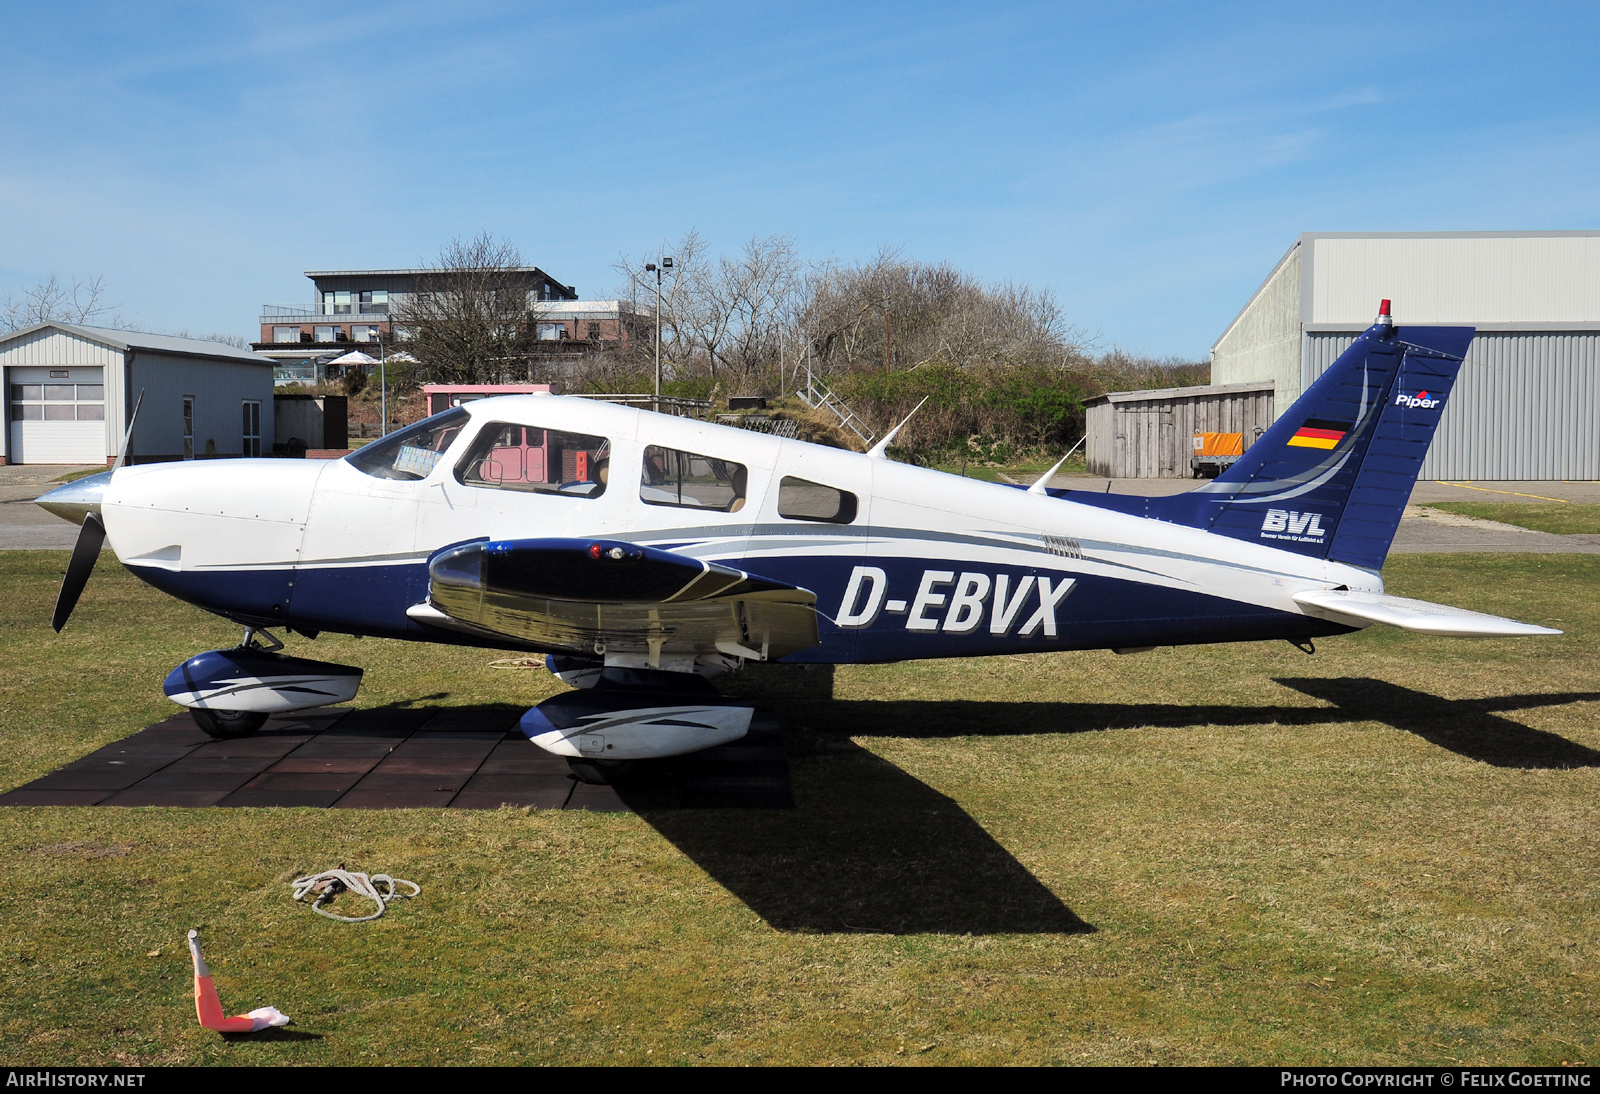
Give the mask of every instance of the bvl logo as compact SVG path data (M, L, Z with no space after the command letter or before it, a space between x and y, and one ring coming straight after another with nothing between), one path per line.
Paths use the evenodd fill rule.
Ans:
M1321 541L1327 534L1321 523L1321 514L1275 509L1268 509L1261 530L1263 538L1291 540L1297 542L1310 542Z

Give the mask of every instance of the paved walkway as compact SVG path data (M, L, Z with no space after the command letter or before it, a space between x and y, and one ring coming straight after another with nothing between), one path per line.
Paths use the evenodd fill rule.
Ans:
M1436 553L1600 553L1600 535L1558 535L1534 531L1499 522L1478 520L1423 507L1428 502L1457 501L1493 503L1548 503L1559 500L1577 503L1600 503L1600 482L1588 481L1481 482L1471 483L1424 480L1417 483L1391 548L1393 554ZM1111 479L1082 475L1058 475L1050 482L1052 487L1131 495L1166 496L1187 492L1204 483L1199 479Z

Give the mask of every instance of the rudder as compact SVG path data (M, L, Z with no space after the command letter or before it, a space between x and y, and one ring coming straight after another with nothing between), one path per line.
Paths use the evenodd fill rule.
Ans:
M1253 542L1375 570L1381 567L1475 330L1467 327L1393 327L1384 313L1222 476L1190 493L1148 501L1146 515Z

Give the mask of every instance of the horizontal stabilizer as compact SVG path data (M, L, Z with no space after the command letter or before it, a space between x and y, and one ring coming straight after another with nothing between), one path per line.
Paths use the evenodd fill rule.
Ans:
M1294 594L1293 598L1310 616L1355 626L1371 623L1382 623L1424 634L1457 637L1515 637L1562 634L1561 631L1455 607L1377 593L1343 590L1312 590Z

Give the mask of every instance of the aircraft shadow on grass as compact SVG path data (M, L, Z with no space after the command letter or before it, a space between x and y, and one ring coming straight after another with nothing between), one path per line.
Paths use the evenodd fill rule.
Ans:
M1278 678L1275 682L1333 706L1100 703L882 701L838 702L816 720L829 722L828 731L846 736L889 736L914 738L1092 732L1145 727L1177 729L1210 725L1241 726L1269 724L1304 726L1371 721L1412 733L1439 747L1493 766L1526 769L1559 769L1600 766L1600 752L1547 731L1531 728L1497 715L1503 712L1600 700L1600 692L1547 693L1452 700L1371 678Z
M635 806L641 817L777 930L805 933L857 932L899 934L1087 933L1093 930L950 798L849 740L838 739L790 748L791 771L799 775L794 810L674 810Z
M1386 724L1472 760L1510 769L1557 769L1600 766L1600 751L1499 716L1501 712L1600 700L1600 692L1514 695L1455 701L1374 679L1285 678L1275 681L1332 707L953 701L827 701L825 695L789 694L785 721L800 808L792 811L661 810L641 803L637 811L671 842L777 929L800 932L869 931L896 934L1080 933L1094 931L952 800L848 739L855 735L931 739L944 737L1092 732L1138 727L1183 728L1211 725L1321 725L1362 720Z

